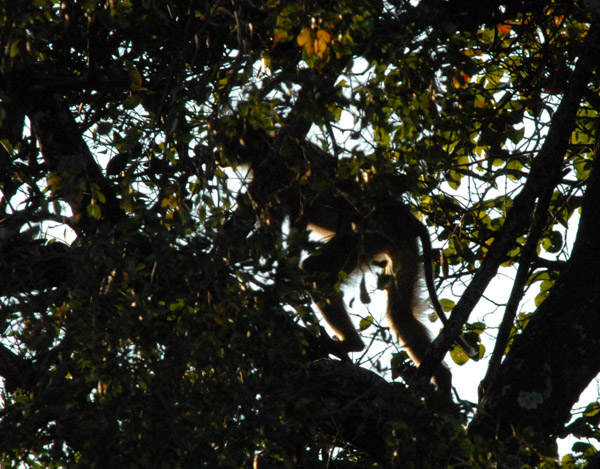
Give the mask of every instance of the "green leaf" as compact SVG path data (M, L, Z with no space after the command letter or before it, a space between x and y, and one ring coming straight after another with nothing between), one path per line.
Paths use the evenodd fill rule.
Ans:
M468 362L470 359L469 357L460 346L453 346L450 351L450 355L453 361L457 364L461 366Z
M542 245L545 250L550 253L556 253L560 251L563 247L564 243L563 236L560 232L556 231L552 231L542 239Z
M18 39L13 42L12 43L10 47L10 58L14 58L20 55L21 50L20 49L20 42L22 42Z
M525 127L524 126L519 129L510 128L508 131L508 136L511 141L513 144L517 144L523 139L525 131Z
M365 330L371 326L374 322L374 320L373 316L368 316L366 317L361 319L359 323L359 331L361 332Z
M588 418L594 417L594 416L599 414L600 412L600 404L599 402L589 403L585 410L583 415Z
M442 307L445 312L449 312L453 310L455 306L455 302L449 299L443 298L442 297L439 301L442 306Z
M102 211L99 205L97 204L96 204L95 200L91 200L93 201L87 206L87 214L92 218L98 220L100 220L102 216Z

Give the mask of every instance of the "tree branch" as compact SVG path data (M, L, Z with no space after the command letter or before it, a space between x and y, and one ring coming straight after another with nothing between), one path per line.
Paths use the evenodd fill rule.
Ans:
M522 250L517 273L504 315L502 319L486 374L479 387L480 398L484 395L487 388L494 379L506 349L519 305L523 296L525 287L531 271L532 264L536 257L536 250L546 224L546 219L554 188L550 185L537 204L525 245Z
M482 407L471 424L471 431L486 436L506 436L527 427L531 427L540 439L559 434L570 417L570 410L588 384L600 371L600 316L597 306L600 302L600 236L600 156L597 149L595 162L583 201L580 224L572 255L549 295L532 317L525 331L517 338L482 402Z
M14 74L9 81L20 83L14 86L12 101L19 104L30 119L33 132L38 140L42 154L52 176L49 180L50 188L69 204L74 214L73 218L82 229L86 229L93 221L87 212L88 205L94 197L94 190L102 193L106 202L101 205L102 219L112 224L124 215L120 207L112 186L106 179L83 138L82 133L65 99L59 93L48 88L47 83L48 77L44 70L31 69Z
M5 379L5 385L7 389L23 388L27 388L27 378L30 376L32 365L31 361L18 356L12 352L6 347L0 343L0 375Z
M451 314L449 324L435 340L419 371L423 377L430 377L441 362L445 353L458 335L473 309L496 273L506 254L514 244L516 238L524 233L529 225L536 201L549 187L555 187L560 181L564 154L566 153L570 137L576 121L575 117L588 83L600 61L600 27L598 22L593 22L580 49L581 52L564 96L554 116L546 139L539 154L533 161L529 177L522 190L514 200L513 207L507 215L503 226L489 250L488 254Z
M431 438L433 425L438 433L461 431L459 423L461 419L456 408L447 404L446 396L433 390L430 386L415 393L415 388L398 383L390 383L378 375L355 364L326 359L309 363L301 371L294 367L283 380L279 369L272 398L273 402L290 402L289 409L290 414L301 413L301 415L291 415L290 422L300 419L336 441L348 442L386 467L402 467L402 461L411 460L413 454L420 455L423 467L446 467L457 455L453 453L459 448L447 447L443 454L429 446L439 444ZM307 415L306 403L297 402L294 395L310 396L312 403L309 408L314 410ZM452 414L445 425L440 426L439 414Z

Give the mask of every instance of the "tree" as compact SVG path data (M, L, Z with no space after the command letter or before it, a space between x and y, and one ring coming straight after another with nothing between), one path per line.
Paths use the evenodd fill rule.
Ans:
M344 467L351 466L446 467L597 466L600 404L592 402L578 415L572 409L584 389L600 372L600 208L600 169L597 164L599 30L597 2L483 2L476 11L463 0L214 1L5 1L0 3L0 188L1 310L0 375L3 379L0 447L4 464L13 467ZM374 347L353 362L331 357L332 343L312 310L311 295L319 295L299 268L299 258L316 247L304 232L281 225L280 191L327 191L336 183L360 188L346 196L358 207L372 207L386 200L404 200L434 234L443 303L452 316L417 372L398 351L387 366ZM476 408L437 391L427 381L446 353L467 368L472 363L452 343L461 332L489 362ZM508 271L512 284L497 307L498 329L472 314L491 280ZM370 313L363 313L362 334L392 350L394 340ZM568 434L583 440L558 462L555 440ZM248 192L244 163L261 166L264 176ZM483 332L494 337L491 351L483 347ZM361 300L367 302L370 293L361 281ZM456 304L447 296L460 291Z

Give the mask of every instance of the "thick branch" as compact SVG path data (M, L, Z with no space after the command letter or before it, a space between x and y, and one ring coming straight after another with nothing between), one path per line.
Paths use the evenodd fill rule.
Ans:
M70 277L69 248L64 244L57 242L45 245L37 241L23 241L17 238L13 241L4 242L0 243L0 253L2 257L2 263L0 263L0 276L3 280L0 284L0 296L12 296L22 293L28 293L62 285Z
M29 377L31 370L31 363L30 361L20 357L12 352L2 344L0 344L0 375L5 381L5 385L7 389L22 388L26 388L27 378Z
M33 131L39 143L42 154L50 172L49 182L50 188L70 205L75 219L84 230L87 222L91 221L87 213L87 206L92 200L94 190L102 193L106 202L101 207L103 220L114 222L123 215L113 189L104 176L83 138L82 133L65 99L60 94L49 89L46 84L47 76L39 77L40 73L46 75L43 70L32 69L10 77L10 81L19 83L14 89L13 102L18 103L30 119Z
M504 315L501 322L493 352L489 362L488 369L485 377L479 385L480 395L484 394L490 382L494 380L507 346L519 305L523 297L526 284L531 271L532 262L536 256L536 250L546 224L547 215L553 192L554 187L549 187L545 194L544 193L536 207L531 227L528 233L526 243L522 250L519 266L513 287L507 305Z
M348 442L386 467L404 467L403 462L412 460L417 454L423 467L447 467L456 455L459 446L444 446L445 451L436 451L440 442L431 437L434 433L446 443L452 439L451 434L461 429L448 420L444 422L440 414L452 415L456 422L461 421L456 408L448 403L445 396L430 389L424 402L422 394L399 383L389 383L376 374L353 364L334 360L320 360L310 363L302 370L293 369L283 380L279 369L272 397L273 402L290 402L289 411L291 415L290 421L302 421L310 428L315 428L335 441ZM309 396L311 403L306 408L306 403L289 398L296 395Z

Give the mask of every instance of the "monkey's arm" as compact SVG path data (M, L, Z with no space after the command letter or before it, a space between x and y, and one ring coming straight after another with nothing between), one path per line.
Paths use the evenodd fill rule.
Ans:
M335 236L319 249L319 253L308 257L302 264L303 270L309 275L316 285L320 298L314 299L324 318L340 339L340 347L344 352L359 351L364 349L364 344L351 319L346 308L341 291L337 290L335 286L339 281L339 273L343 271L349 274L356 269L358 260L357 255L358 237L356 233L350 232L343 232Z

